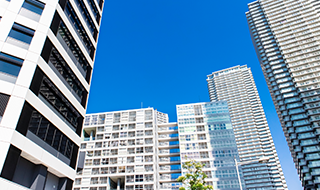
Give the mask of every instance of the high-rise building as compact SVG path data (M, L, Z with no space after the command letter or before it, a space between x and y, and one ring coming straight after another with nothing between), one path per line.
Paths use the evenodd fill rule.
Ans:
M137 190L172 189L177 189L181 186L176 180L181 174L181 168L178 130L177 123L168 123L168 115L157 111L152 108L141 109L90 114L86 116L84 125L83 140L81 146L77 177L75 181L74 190L105 190L114 189Z
M203 169L204 173L208 176L207 183L213 185L215 190L238 190L240 189L236 166L235 165L235 158L239 160L239 156L236 143L227 103L226 101L215 101L217 102L191 104L177 105L178 125L179 129L180 151L182 163L187 160L193 159L199 161L205 165ZM241 172L240 172L243 188L244 190L244 185ZM182 175L186 173L186 169L182 169Z
M81 138L82 127L85 112L97 42L103 5L103 0L0 0L0 124L0 189L40 189L70 190L76 175L75 171Z
M179 125L175 122L171 123L168 122L168 115L160 112L151 108L90 114L86 116L84 125L83 140L81 147L78 167L78 171L75 182L74 190L105 190L114 189L137 190L177 190L182 185L175 180L181 175L182 162L186 160L186 156L190 159L195 159L207 165L203 170L208 176L207 182L214 185L216 190L222 189L229 190L238 190L239 186L234 159L234 157L238 158L237 150L231 123L226 102L217 102L215 103L204 103L184 105L177 106L178 111Z
M254 163L243 165L242 170L247 190L274 189L287 189L287 185L283 173L270 131L260 99L250 68L245 65L243 66L237 66L214 72L207 76L208 88L211 101L217 101L224 100L228 102L230 114L235 136L240 158L242 161L255 160L261 158L269 158L268 163Z
M320 126L320 106L319 102L320 98L319 73L320 68L319 43L320 34L319 25L319 1L298 0L294 1L284 0L277 1L265 0L260 0L248 4L249 10L246 14L253 43L263 72L266 80L284 132L296 167L303 185L312 188L320 188L320 156L319 152L320 148L319 142Z

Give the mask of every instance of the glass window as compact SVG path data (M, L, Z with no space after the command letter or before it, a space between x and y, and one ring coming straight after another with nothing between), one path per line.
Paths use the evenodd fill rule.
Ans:
M78 129L76 128L80 127L78 121L81 116L78 112L72 105L63 95L58 89L47 77L43 77L39 92L43 98L44 98L60 113L62 117L66 118L72 126L73 129Z
M143 175L136 175L135 180L135 182L143 182Z
M15 23L14 24L10 32L6 41L7 42L13 45L15 45L25 49L28 49L34 34L34 30L28 28L19 24Z
M81 41L82 39L83 44L85 47L91 58L93 58L95 50L95 49L91 41L79 19L75 13L75 12L70 3L68 1L65 10L65 12L70 21L78 35L80 39Z
M52 67L53 66L57 71L65 80L66 84L68 85L69 89L79 97L80 101L84 98L86 98L86 95L87 93L85 89L82 84L77 77L63 58L57 50L57 49L53 47L50 55L48 64ZM90 115L89 118L90 120Z
M7 54L1 53L0 54L0 72L8 74L16 77L19 74L21 66L22 66L23 60L12 56Z
M87 60L87 59L74 39L72 35L66 26L63 22L60 22L60 25L58 29L57 37L60 42L63 46L66 51L83 76L86 77L87 82L89 78L87 77L86 76L91 73L91 68Z
M75 0L76 4L78 5L78 9L79 9L81 13L83 18L86 22L87 26L89 29L95 40L96 40L97 36L97 32L98 33L96 29L95 25L83 1L79 0Z
M34 0L25 0L25 2L23 4L19 14L20 14L29 18L36 21L39 21L41 15L44 8L45 4L42 3L38 1Z
M75 144L66 136L61 133L59 129L58 129L52 124L44 117L38 112L34 110L32 114L28 129L29 131L33 133L48 144L68 158L70 159L73 148Z

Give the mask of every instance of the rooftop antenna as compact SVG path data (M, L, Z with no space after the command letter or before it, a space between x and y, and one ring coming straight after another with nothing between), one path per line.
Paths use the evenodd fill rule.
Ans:
M141 108L143 108L143 102L141 102Z

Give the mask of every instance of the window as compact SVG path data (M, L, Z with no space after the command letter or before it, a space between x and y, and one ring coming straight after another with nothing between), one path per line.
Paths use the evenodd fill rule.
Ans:
M93 13L98 24L99 24L100 20L100 15L95 3L94 0L88 0L88 2Z
M62 43L63 47L79 70L82 75L87 78L87 82L90 77L87 77L87 75L90 75L92 70L87 60L87 59L74 39L72 36L72 35L66 26L62 21L60 21L60 25L58 29L57 37L60 43Z
M144 152L143 149L143 147L139 147L137 148L136 149L136 153L139 154Z
M76 178L75 181L75 185L80 185L81 183L81 178Z
M6 42L7 42L13 45L18 46L24 49L28 49L31 42L34 34L34 30L28 28L19 24L15 23L14 23L12 28L7 38Z
M0 75L2 79L4 79L9 82L13 82L14 83L20 71L21 65L22 67L23 60L4 53L0 53Z
M87 144L86 143L82 143L81 145L81 149L85 149Z
M93 36L93 37L96 41L97 35L98 33L94 23L83 1L79 0L75 0L76 5L77 4L80 11L82 15L82 16L86 23L90 31Z
M129 124L129 131L131 129L135 129L135 124Z
M39 21L43 10L45 5L42 3L38 1L34 0L25 0L19 13L21 15L29 18L36 21Z
M66 15L69 19L74 28L77 33L79 37L86 49L91 58L93 58L95 50L95 49L91 41L79 19L75 13L75 12L70 3L71 2L67 2L67 4L65 10Z
M48 144L68 158L70 159L72 154L73 149L76 145L66 136L58 129L52 124L44 117L38 112L35 110L33 110L30 123L29 124L28 130L37 136Z
M126 183L134 183L134 176L126 176Z
M79 127L81 127L79 122L79 118L81 118L81 116L79 113L57 88L45 75L40 86L39 96L41 93L41 97L42 97L52 105L62 116L63 117L68 120L71 125L72 123L72 128L76 129Z
M80 97L77 99L81 101L82 99L87 97L87 92L80 81L60 54L55 47L52 47L52 50L48 62L49 66L54 67L53 71L57 70L58 75L60 75L64 78L68 88L74 93L78 96L75 97Z
M100 183L103 184L107 184L108 182L108 178L106 177L100 177Z
M136 175L135 180L135 182L143 182L143 175ZM143 188L142 187L142 189L143 189Z
M137 132L137 136L144 136L143 130L138 130Z

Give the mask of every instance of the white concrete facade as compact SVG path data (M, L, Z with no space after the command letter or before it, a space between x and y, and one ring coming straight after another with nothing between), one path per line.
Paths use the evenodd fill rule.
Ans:
M86 105L94 59L94 54L97 44L97 35L99 31L103 0L82 0L83 6L77 5L74 0L67 1L49 0L0 0L0 131L0 169L1 175L0 186L12 189L71 189L76 173L75 168L80 140L82 121L85 116ZM75 24L69 20L73 16L66 16L71 5L80 22ZM57 39L67 30L69 36L65 35L63 40L69 40L73 43L66 47ZM96 30L96 36L92 35L88 26L84 19L91 20ZM79 11L82 7L92 18L88 19ZM79 47L77 54L72 56L71 47ZM79 30L75 30L76 26L81 26L85 29L79 35ZM79 54L86 59L85 64L79 58ZM62 22L66 25L65 31L61 31ZM85 35L90 41L83 42ZM90 45L91 51L86 50ZM83 70L87 71L84 75Z
M168 115L157 111L152 108L143 108L141 109L110 112L91 114L87 114L84 125L83 141L81 144L80 156L84 163L79 163L77 176L75 181L74 190L102 190L121 189L132 190L175 189L181 185L176 182L176 178L181 175L181 170L178 132L177 123L168 123Z
M224 100L228 102L229 109L240 158L242 161L255 160L264 157L270 158L267 164L261 163L256 163L243 165L242 169L247 190L273 189L286 190L287 186L275 147L272 138L266 118L260 99L251 71L246 65L242 66L237 66L214 72L207 76L208 88L211 101Z

